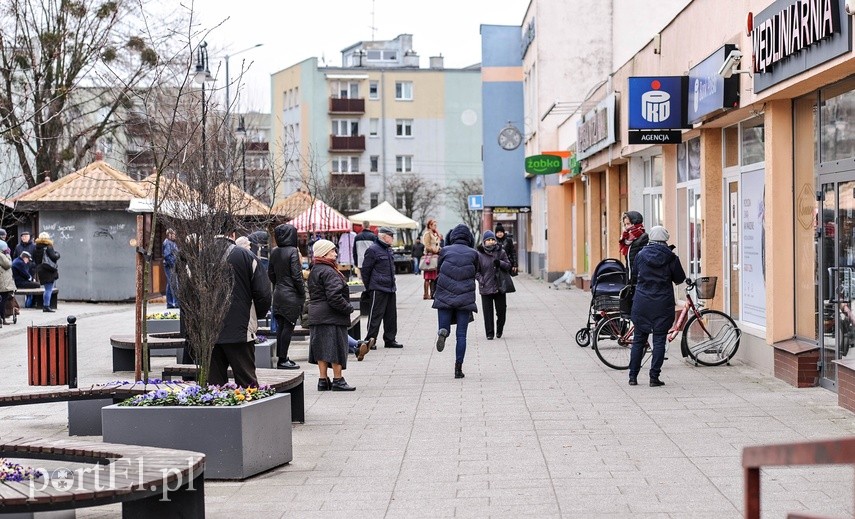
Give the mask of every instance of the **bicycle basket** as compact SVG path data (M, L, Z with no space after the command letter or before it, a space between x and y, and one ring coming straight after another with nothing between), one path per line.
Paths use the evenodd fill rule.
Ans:
M715 297L717 281L717 276L710 276L708 277L701 277L696 280L696 291L698 299L711 299Z

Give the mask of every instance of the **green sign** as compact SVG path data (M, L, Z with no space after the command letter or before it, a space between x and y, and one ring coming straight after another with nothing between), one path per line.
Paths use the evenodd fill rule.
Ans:
M525 171L530 174L539 175L555 174L561 172L563 168L562 159L561 157L553 155L537 155L526 157L525 162Z
M580 174L582 169L581 162L577 159L575 155L570 158L569 162L570 176L574 177Z

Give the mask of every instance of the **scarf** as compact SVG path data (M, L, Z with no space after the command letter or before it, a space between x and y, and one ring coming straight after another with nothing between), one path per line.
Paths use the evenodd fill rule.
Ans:
M335 271L341 278L343 280L345 280L344 275L338 270L336 261L329 258L321 257L313 257L313 263L317 265L318 264L325 264L331 266Z
M634 224L623 232L619 243L621 255L628 256L630 246L633 241L641 236L645 231L643 224L639 223L640 224Z

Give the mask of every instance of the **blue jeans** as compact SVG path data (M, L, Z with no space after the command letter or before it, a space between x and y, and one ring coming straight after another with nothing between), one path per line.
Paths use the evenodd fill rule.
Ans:
M439 329L444 329L450 332L453 321L456 322L456 362L462 364L464 360L466 349L466 337L471 311L459 309L438 309L438 317Z
M177 283L177 279L175 279L174 268L165 268L166 282L166 301L167 307L177 307L178 303L177 299L174 294L173 283Z
M645 348L647 344L650 333L640 331L636 328L633 333L633 342L631 352L629 372L630 377L637 377L640 371ZM650 378L659 378L664 360L667 332L659 333L653 332L653 338L652 359L649 374Z
M43 285L44 289L43 302L43 308L51 308L51 297L55 282L50 282Z
M420 273L419 265L420 261L420 258L415 258L414 256L413 260L413 264L414 274L419 275Z

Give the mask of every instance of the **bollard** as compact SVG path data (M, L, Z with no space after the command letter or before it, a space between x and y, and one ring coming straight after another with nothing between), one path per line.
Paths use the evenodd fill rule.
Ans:
M77 341L76 318L75 316L68 316L67 319L68 324L67 329L68 357L68 362L67 366L68 372L67 376L68 382L68 387L72 389L77 387Z

